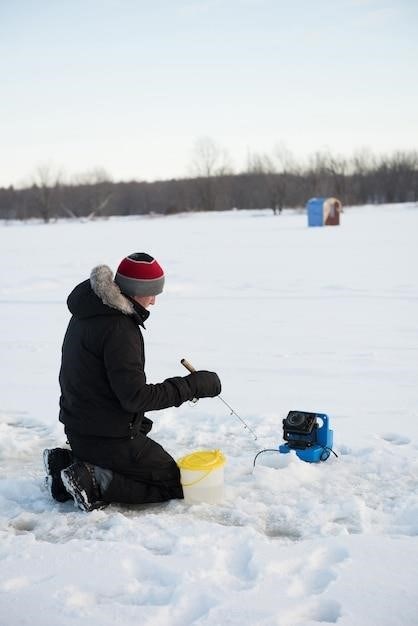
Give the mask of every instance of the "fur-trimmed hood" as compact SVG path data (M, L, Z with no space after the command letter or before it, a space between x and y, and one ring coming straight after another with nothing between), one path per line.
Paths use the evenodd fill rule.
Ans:
M90 275L90 281L91 287L94 292L105 305L116 309L128 315L132 315L134 312L134 307L131 301L126 298L121 292L119 287L113 280L114 276L112 270L106 265L100 265L93 268Z
M101 315L114 315L116 311L128 316L134 317L136 322L142 325L149 315L148 311L124 295L117 284L113 281L113 271L106 265L99 265L92 269L89 279L76 286L67 299L67 304L72 315L81 319Z

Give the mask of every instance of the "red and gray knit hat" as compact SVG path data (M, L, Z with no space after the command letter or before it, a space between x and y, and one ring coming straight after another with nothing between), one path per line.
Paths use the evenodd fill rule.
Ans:
M124 294L130 296L152 296L160 294L163 290L164 284L164 271L156 260L148 254L144 253L133 253L122 260L117 270L114 280Z

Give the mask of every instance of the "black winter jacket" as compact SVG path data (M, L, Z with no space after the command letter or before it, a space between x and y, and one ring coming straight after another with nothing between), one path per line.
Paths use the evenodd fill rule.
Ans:
M147 384L144 369L145 362L143 337L140 328L149 314L144 308L124 296L114 282L112 271L106 266L99 266L93 270L90 279L79 284L68 297L67 303L72 316L65 335L62 350L62 360L59 378L61 390L59 419L65 426L65 431L83 436L132 438L139 432L147 432L143 421L145 412L179 405L195 396L186 376L170 378L159 384Z

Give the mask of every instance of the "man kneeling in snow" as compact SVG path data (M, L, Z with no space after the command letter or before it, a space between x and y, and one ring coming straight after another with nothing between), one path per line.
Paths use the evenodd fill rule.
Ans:
M198 371L183 377L174 377L157 384L147 384L144 369L145 359L143 338L140 328L149 315L147 308L154 304L164 285L164 273L158 262L147 253L134 253L122 260L114 278L111 269L105 265L94 268L89 279L76 286L66 301L72 315L64 338L59 380L61 389L59 420L63 423L71 449L57 448L44 450L44 461L50 493L55 500L62 502L72 498L81 509L89 511L105 503L150 503L183 497L179 471L175 461L160 445L147 436L152 426L152 421L145 416L145 412L177 406L194 398L217 396L221 391L221 385L216 372Z

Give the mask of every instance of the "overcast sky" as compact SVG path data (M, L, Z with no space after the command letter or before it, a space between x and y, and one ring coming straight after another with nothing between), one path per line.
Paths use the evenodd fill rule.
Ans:
M69 176L101 166L116 180L150 180L186 176L189 172L196 140L207 136L228 152L235 170L244 169L249 153L273 153L277 145L284 145L300 159L317 150L329 149L336 154L349 154L365 146L377 152L418 148L418 0L15 0L0 0L0 185L21 185L31 180L38 166L48 164Z

